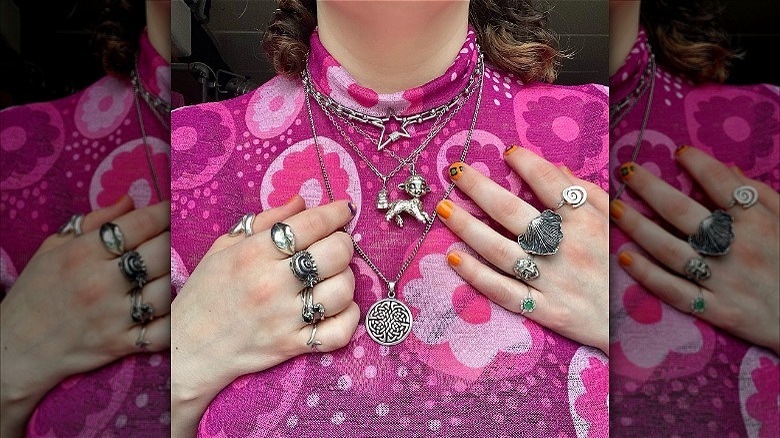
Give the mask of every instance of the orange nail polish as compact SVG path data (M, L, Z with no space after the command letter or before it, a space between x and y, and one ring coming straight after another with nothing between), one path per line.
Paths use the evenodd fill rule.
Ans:
M461 176L464 170L464 166L462 162L456 162L451 165L449 169L449 174L451 179L456 180Z
M559 167L563 172L569 175L573 175L573 173L567 166L563 165Z
M689 149L689 146L687 145L682 145L676 149L675 153L675 157L679 157Z
M625 252L621 252L618 257L618 261L620 266L624 266L625 267L629 266L633 263L633 259L629 253Z
M114 202L113 206L114 205L117 205L123 202L128 196L129 195L125 194L121 196Z
M633 176L636 170L636 166L634 162L628 162L621 165L619 171L621 176L624 181L629 181Z
M442 200L436 207L436 211L439 216L446 220L451 216L453 209L453 205L452 201L448 200Z
M509 155L518 149L518 146L516 145L512 145L507 147L506 147L504 152L503 154L505 157Z
M453 267L457 267L461 264L462 260L456 253L449 253L447 256L447 260L449 265Z
M735 172L741 176L745 176L744 172L737 166L732 166L732 168Z
M609 208L609 213L614 219L619 220L622 216L624 211L624 207L623 203L619 200L615 200L610 203Z
M285 202L285 206L286 205L294 201L299 195L297 194L295 194Z

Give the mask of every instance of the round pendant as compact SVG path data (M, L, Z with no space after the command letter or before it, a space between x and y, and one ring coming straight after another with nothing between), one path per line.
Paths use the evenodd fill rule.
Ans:
M387 298L376 302L369 309L365 318L365 326L368 334L374 341L382 345L389 346L396 345L402 342L409 334L412 326L412 314L409 308L399 300L391 298Z

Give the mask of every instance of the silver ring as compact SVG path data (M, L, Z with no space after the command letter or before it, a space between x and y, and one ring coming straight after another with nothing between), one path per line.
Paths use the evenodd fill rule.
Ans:
M728 208L731 208L738 204L742 206L744 210L745 209L749 208L755 204L758 200L758 194L757 190L753 187L749 185L744 185L735 189L732 194L733 198Z
M518 243L525 252L532 255L539 255L543 256L556 254L563 236L561 225L562 217L551 209L546 209L529 223L526 231L517 238Z
M142 350L146 351L151 342L144 339L146 331L146 325L142 325L139 334L135 342L135 346L141 349Z
M313 304L313 287L306 286L301 292L303 304L302 317L303 321L307 324L315 324L325 318L325 307L320 303Z
M309 251L297 251L290 259L290 267L296 278L303 282L304 286L312 287L320 281L316 264L313 257Z
M521 305L521 314L530 313L536 308L536 304L531 294L531 291L529 287L527 296L522 300Z
M276 222L271 229L271 234L272 240L279 251L280 251L286 255L291 256L296 252L295 247L295 237L290 226L281 222Z
M518 280L526 281L530 281L535 279L539 277L539 273L538 268L536 264L533 260L533 255L528 257L521 257L517 259L514 265L513 269L515 276Z
M556 209L558 209L564 205L564 204L568 204L574 208L578 208L586 202L587 196L587 192L585 188L581 186L577 185L573 185L568 187L562 191L562 197L561 201L557 204Z
M100 229L100 238L103 245L106 250L115 255L120 256L125 252L124 243L124 237L122 232L118 225L110 222L105 222Z
M119 260L118 265L124 276L137 288L143 288L148 281L147 278L147 270L140 254L136 251L129 251L122 254Z
M687 278L693 281L702 281L706 280L711 277L711 272L710 268L704 258L700 257L696 257L689 259L684 268Z
M691 302L691 314L699 314L704 312L706 308L706 303L703 297L703 292L701 287L699 287L697 295Z
M85 215L80 213L72 215L70 219L58 230L58 235L63 236L72 233L77 237L83 234L82 225Z
M315 339L317 328L317 324L315 323L316 324L312 324L312 330L309 338L306 343L307 346L311 348L313 352L318 352L320 351L316 348L321 345L322 345L321 341Z
M253 234L252 224L255 217L255 213L248 213L243 215L240 221L229 230L229 236L234 237L243 234L250 238Z
M701 255L714 256L718 256L725 255L729 251L734 235L732 227L733 217L725 211L719 209L714 211L700 223L698 229L695 233L688 236L688 241L695 251Z
M154 317L154 307L149 303L143 303L143 289L136 287L132 289L130 297L131 303L131 318L134 323L139 324L145 324L152 321Z

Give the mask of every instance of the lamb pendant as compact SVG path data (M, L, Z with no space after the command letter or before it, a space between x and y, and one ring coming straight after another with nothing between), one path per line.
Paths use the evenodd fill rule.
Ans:
M403 227L403 218L400 213L407 213L423 223L427 223L430 219L429 215L423 210L423 206L420 198L430 192L430 188L425 180L422 176L415 174L411 174L404 183L398 185L399 189L403 190L413 198L411 199L400 199L389 203L387 212L385 218L389 223L394 217L396 223L399 227Z

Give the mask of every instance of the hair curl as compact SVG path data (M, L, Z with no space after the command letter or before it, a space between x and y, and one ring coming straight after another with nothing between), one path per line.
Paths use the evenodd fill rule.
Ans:
M696 83L715 81L724 83L734 60L742 58L743 53L731 47L728 35L723 28L721 20L723 8L716 2L711 0L694 0L683 2L675 0L642 1L641 10L641 21L647 32L649 41L659 62L674 73L681 75Z
M135 65L135 60L138 49L139 38L145 26L145 10L143 1L135 0L104 0L99 22L93 32L92 43L106 73L124 76L129 76Z
M539 10L532 0L471 0L469 10L469 21L476 33L487 60L498 68L517 74L523 82L528 83L539 81L552 82L556 79L561 60L564 56L560 50L558 36L547 27L549 10ZM263 47L278 74L289 75L299 74L305 67L305 59L309 49L309 39L317 24L316 0L278 0L279 7L263 37Z

